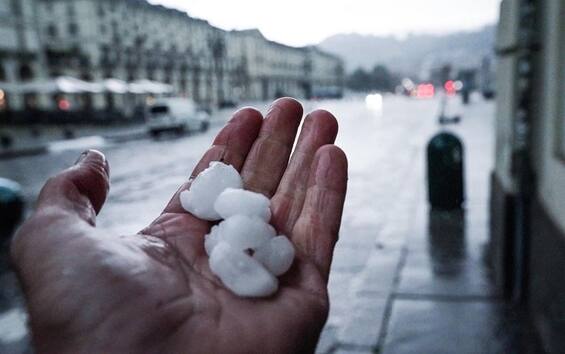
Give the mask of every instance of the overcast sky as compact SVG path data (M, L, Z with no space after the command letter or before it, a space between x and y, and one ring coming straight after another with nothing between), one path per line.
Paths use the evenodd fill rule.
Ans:
M471 30L497 21L500 0L323 0L287 0L280 2L269 0L148 0L152 3L156 3L186 11L192 16L205 19L214 25L226 29L236 29L259 28L267 38L291 45L314 44L333 34L354 32L368 34L404 36L409 33L444 33L459 30Z

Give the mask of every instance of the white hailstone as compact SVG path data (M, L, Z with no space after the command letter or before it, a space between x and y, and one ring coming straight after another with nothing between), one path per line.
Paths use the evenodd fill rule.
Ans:
M270 200L263 195L243 190L243 181L238 172L231 166L218 162L212 162L209 167L194 179L189 190L181 192L180 201L184 209L199 218L211 221L225 219L220 223L212 227L209 234L205 236L204 244L205 250L209 257L210 270L221 279L222 283L236 295L244 297L265 297L274 294L278 289L278 276L288 271L292 265L296 253L289 239L284 236L276 236L276 230L268 223L271 217Z
M259 218L255 217L251 217L244 215L235 215L223 221L219 224L218 235L218 239L223 242L227 242L231 247L239 251L255 250L276 236L276 232L274 228Z
M204 247L205 246L206 253L210 256L213 250L219 242L220 241L219 232L219 227L220 226L217 225L213 226L209 234L208 233L205 237Z
M295 254L294 246L286 236L277 236L257 249L253 256L257 260L262 264L275 276L279 276L287 272L292 265Z
M224 242L220 242L214 249L208 262L213 273L217 275L225 286L238 296L245 297L266 297L275 293L278 289L278 280L270 273L256 260L244 253L233 248L228 244Z
M217 213L224 219L228 218L235 215L241 215L256 216L268 223L271 217L270 204L270 200L262 194L240 189L228 188L221 193L215 202L214 207Z
M200 173L193 181L188 191L181 192L180 197L181 204L184 209L199 218L211 221L220 220L221 216L214 210L214 204L218 196L227 188L234 188L239 189L243 188L243 182L241 176L233 166L218 162L212 162L207 169Z

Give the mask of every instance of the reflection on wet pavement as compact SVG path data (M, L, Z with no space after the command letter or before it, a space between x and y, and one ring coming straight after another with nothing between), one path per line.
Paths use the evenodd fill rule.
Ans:
M409 246L409 253L403 271L398 293L408 295L458 297L491 297L495 295L488 268L484 261L484 256L483 252L488 236L481 225L486 224L486 220L477 216L471 210L466 213L464 211L448 212L432 211L428 213L427 227L420 231L421 235L413 238ZM426 225L426 220L421 220L422 225ZM422 214L421 219L426 216Z
M428 227L425 247L417 241L411 245L407 263L403 271L403 287L395 294L384 347L385 354L407 354L432 353L436 354L517 353L538 353L533 336L522 315L509 305L505 304L489 287L487 266L481 259L476 257L482 247L473 240L466 240L467 221L464 211L443 212L428 211ZM474 250L468 250L468 242Z
M466 257L465 218L465 213L463 210L453 211L439 211L429 210L429 231L428 233L429 251L432 262L432 269L434 274L438 277L452 278L460 275L464 267L464 261Z

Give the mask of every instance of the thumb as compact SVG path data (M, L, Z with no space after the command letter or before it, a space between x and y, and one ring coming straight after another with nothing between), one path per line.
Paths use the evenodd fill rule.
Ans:
M109 189L109 165L105 157L101 152L94 150L88 150L81 154L74 166L49 179L41 191L38 199L36 213L51 212L76 216L94 225L96 216L100 211L106 199Z

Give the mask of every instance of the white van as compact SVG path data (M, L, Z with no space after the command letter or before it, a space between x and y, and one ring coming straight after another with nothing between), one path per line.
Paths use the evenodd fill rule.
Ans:
M147 108L146 117L146 122L149 133L153 136L157 136L164 131L174 131L180 133L187 131L207 131L209 124L209 116L206 112L198 110L196 103L190 99L182 98L162 98L157 100Z

